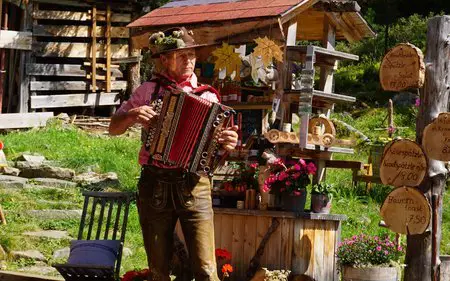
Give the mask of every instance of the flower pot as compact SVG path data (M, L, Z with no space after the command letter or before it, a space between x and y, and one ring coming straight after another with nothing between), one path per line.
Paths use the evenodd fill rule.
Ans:
M320 194L311 194L311 209L314 213L318 213L329 214L331 209L331 199L328 195Z
M282 205L282 209L286 211L291 211L296 213L300 213L304 211L304 209L306 201L306 191L302 192L300 196L296 196L285 193L282 193L281 197Z
M344 266L342 272L342 281L398 281L398 269L394 267L378 267L356 268L348 266Z

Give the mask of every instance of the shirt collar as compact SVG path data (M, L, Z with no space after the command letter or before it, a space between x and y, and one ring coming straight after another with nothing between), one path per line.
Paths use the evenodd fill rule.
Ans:
M198 88L198 79L195 73L192 74L191 77L180 83L178 83L170 76L165 72L162 72L161 75L170 80L176 83L177 85L178 86L182 88L187 86L192 88L194 89Z

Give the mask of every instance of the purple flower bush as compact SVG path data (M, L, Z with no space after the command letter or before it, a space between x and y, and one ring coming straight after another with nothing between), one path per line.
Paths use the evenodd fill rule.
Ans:
M400 260L404 254L404 250L402 246L395 243L388 238L390 237L382 238L375 236L369 236L363 234L359 235L356 235L349 239L346 239L338 245L337 254L338 261L341 266L363 267L380 266L389 266L399 264Z

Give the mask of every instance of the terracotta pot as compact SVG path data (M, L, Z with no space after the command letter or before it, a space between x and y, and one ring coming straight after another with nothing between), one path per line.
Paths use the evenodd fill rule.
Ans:
M394 267L376 267L360 268L356 268L348 266L344 266L342 271L342 275L343 281L352 281L356 280L361 281L398 281L398 269Z
M320 194L311 194L311 209L314 213L318 213L329 214L331 209L331 199L328 195Z

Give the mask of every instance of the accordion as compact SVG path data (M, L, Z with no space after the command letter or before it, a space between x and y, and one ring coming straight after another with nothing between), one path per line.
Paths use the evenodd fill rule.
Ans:
M232 124L234 113L233 109L222 104L211 102L196 95L180 91L166 91L162 97L153 102L155 112L159 114L158 120L150 127L145 145L150 154L150 158L157 161L175 166L194 173L208 175L212 173L217 163L217 154L219 146L218 137L222 130Z

